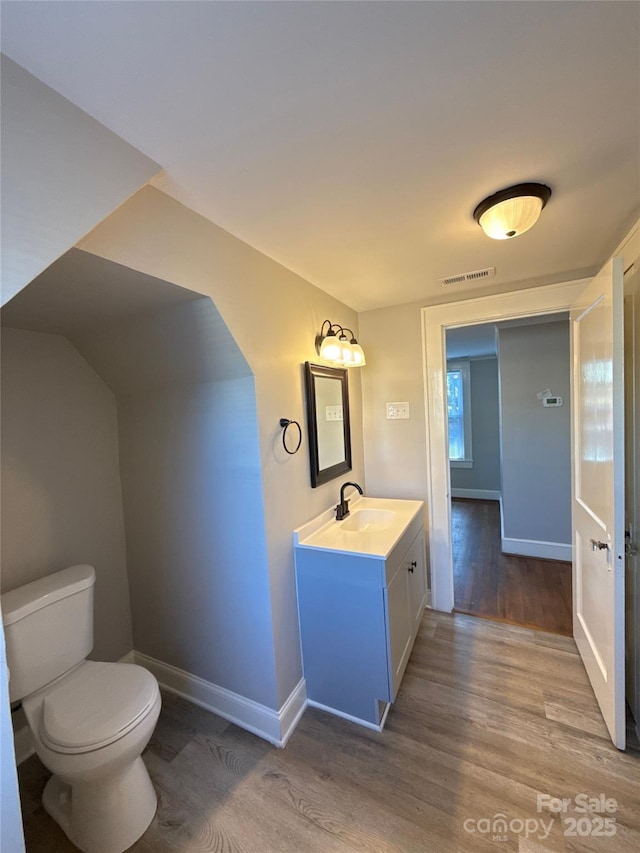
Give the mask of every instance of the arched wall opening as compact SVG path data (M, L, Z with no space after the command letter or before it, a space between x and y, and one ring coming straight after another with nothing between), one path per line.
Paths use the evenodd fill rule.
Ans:
M251 369L210 298L74 248L49 267L4 307L2 346L3 590L12 588L76 562L89 562L97 568L95 657L114 660L135 648L137 652L265 706L276 707L275 668L255 386Z

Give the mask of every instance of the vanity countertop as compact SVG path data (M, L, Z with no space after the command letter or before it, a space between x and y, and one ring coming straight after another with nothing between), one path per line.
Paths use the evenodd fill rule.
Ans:
M341 521L335 520L335 508L331 508L315 518L294 530L294 547L299 548L310 549L356 555L378 559L386 559L409 525L423 509L424 505L423 501L364 497L350 498L350 515Z

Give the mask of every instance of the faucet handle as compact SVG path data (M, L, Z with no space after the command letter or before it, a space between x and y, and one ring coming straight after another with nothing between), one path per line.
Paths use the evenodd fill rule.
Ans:
M336 508L336 520L341 520L349 515L349 500L344 500L337 504Z

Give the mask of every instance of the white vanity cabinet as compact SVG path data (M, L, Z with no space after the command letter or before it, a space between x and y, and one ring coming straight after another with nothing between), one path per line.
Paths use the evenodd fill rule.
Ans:
M309 703L377 729L382 727L389 704L395 700L415 639L426 602L426 561L422 502L364 498L352 503L352 530L329 516L322 525L323 517L298 529L294 534L297 589L304 673ZM379 526L371 509L381 509L385 514ZM366 513L361 529L357 528L359 511Z

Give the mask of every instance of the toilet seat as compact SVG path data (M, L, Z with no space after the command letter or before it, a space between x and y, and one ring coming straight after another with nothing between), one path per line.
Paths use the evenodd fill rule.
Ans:
M56 684L43 700L40 734L43 744L51 750L60 753L81 753L100 749L122 738L143 720L159 700L159 692L156 679L147 669L131 664L86 661Z

